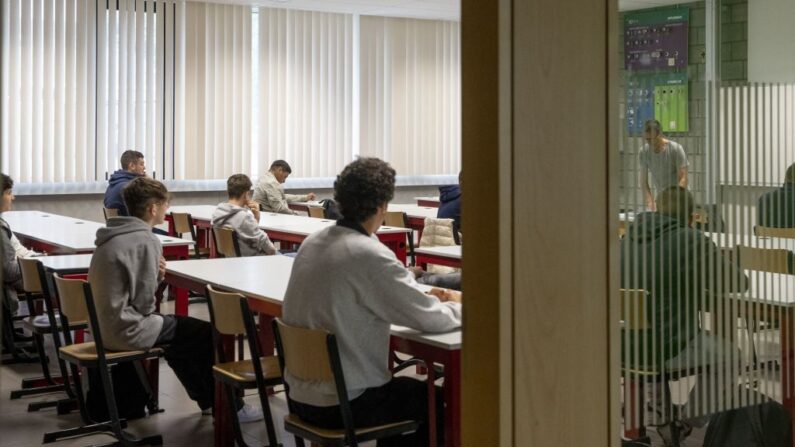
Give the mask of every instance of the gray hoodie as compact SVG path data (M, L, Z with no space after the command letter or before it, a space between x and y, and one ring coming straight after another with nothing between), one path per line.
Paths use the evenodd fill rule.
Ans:
M161 243L152 232L151 227L142 220L135 217L116 217L108 219L107 227L98 229L95 243L97 247L93 255L89 270L89 278L105 347L112 350L149 349L154 345L163 326L163 317L155 313L155 293L158 283L158 266L162 251Z
M240 249L242 256L272 255L278 252L266 233L258 227L258 223L250 209L231 204L232 203L224 202L218 205L212 216L212 227L218 227L229 226L237 232Z

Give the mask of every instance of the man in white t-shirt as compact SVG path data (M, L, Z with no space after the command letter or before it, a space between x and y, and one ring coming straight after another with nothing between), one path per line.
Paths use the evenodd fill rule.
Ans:
M687 188L688 182L687 176L688 172L688 164L684 149L681 145L664 137L661 131L661 126L658 120L647 120L644 126L644 138L646 142L639 152L640 178L640 185L643 190L647 208L651 211L656 211L656 205L654 198L662 191L675 186ZM649 173L651 173L651 186L649 180Z

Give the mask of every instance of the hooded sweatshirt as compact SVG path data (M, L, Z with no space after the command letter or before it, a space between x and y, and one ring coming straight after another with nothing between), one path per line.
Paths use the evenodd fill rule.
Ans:
M437 218L449 218L454 220L454 229L459 232L461 228L460 222L461 210L461 190L458 184L439 187L440 195L440 205L437 214Z
M124 170L118 170L112 174L109 180L109 185L105 193L104 200L104 207L118 210L120 216L128 216L129 214L123 199L122 191L124 187L128 183L140 175Z
M266 234L258 225L259 224L250 209L231 204L232 203L223 202L218 205L212 216L212 226L217 227L229 226L237 232L238 239L242 256L271 255L276 254L277 250Z
M757 224L765 227L784 228L795 228L795 182L784 183L782 187L761 196L758 202L757 213Z
M647 311L646 320L651 322L651 328L636 337L629 338L629 346L623 346L632 353L644 352L651 356L635 364L655 365L660 366L679 353L699 334L698 313L705 291L717 291L718 299L722 292L742 291L747 289L747 278L739 268L722 255L716 244L699 230L691 228L672 217L654 212L638 214L621 242L621 288L644 289L650 294L651 304L646 306ZM635 344L646 346L636 351Z
M97 310L104 346L112 350L150 349L154 344L163 326L163 317L155 313L155 293L158 283L159 260L162 252L161 243L151 231L151 227L142 220L135 217L116 217L108 219L107 227L98 229L95 243L97 247L93 255L89 270L89 280Z

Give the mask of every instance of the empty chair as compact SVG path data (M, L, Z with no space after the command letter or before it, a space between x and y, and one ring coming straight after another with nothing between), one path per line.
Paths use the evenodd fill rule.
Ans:
M117 217L119 214L118 209L112 208L107 208L103 207L103 214L106 221L110 218L113 217Z
M245 446L236 409L237 396L236 391L258 388L270 447L278 445L267 396L267 387L271 387L282 383L278 361L273 355L260 357L258 346L252 346L252 336L256 345L258 334L249 335L249 346L253 348L250 360L241 358L235 361L225 350L223 337L236 337L247 334L241 307L241 300L246 301L242 295L235 293L227 293L214 290L211 286L207 286L208 306L213 327L213 336L216 353L216 364L212 367L215 380L223 384L226 389L230 413L232 417L236 441L239 446Z
M217 255L220 257L240 257L241 255L239 243L236 231L228 227L213 227L213 233Z
M279 319L274 319L273 327L282 375L288 369L291 376L302 380L320 383L325 382L333 384L338 398L344 429L327 429L315 426L304 421L292 412L286 416L284 422L286 431L294 435L297 447L304 447L304 440L321 445L342 446L346 445L357 446L361 442L390 437L416 431L419 425L416 421L409 420L397 422L380 426L356 428L353 424L353 417L339 354L339 349L334 335L322 330L312 330L288 325ZM392 372L396 372L412 365L425 364L418 360L414 359L404 362ZM293 404L291 399L289 386L286 386L288 407L292 408Z
M318 218L325 218L325 212L324 208L317 206L309 206L308 209L308 213L309 217Z
M785 249L757 248L739 245L737 249L740 267L747 270L755 270L776 273L793 273L793 254L789 251Z
M136 438L123 430L126 424L119 417L110 374L110 365L126 362L138 362L142 360L160 357L164 354L162 348L153 348L149 350L119 351L105 351L102 342L102 336L98 322L98 318L91 290L88 281L64 279L57 275L53 275L61 305L61 324L66 345L59 349L59 356L70 364L80 410L84 425L79 427L44 434L44 443L54 442L63 438L103 432L111 432L121 445L127 446L138 445L162 445L162 438L159 434L142 438ZM82 392L79 373L81 367L89 368L94 367L98 369L101 379L110 421L94 423L89 418ZM73 322L89 320L94 342L73 344L68 326ZM152 393L140 364L136 366L145 388L150 393L150 413L157 411L156 396Z
M196 259L209 257L209 247L200 247L197 240L197 235L193 219L189 213L171 213L171 214L175 236L176 236L181 238L185 233L189 233L192 241L197 242L194 246L194 256Z

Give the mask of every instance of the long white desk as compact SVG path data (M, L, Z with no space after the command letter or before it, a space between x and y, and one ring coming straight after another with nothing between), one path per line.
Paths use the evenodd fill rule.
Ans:
M241 258L219 258L168 262L166 272L166 282L175 287L201 291L208 285L224 290L237 292L247 297L252 310L260 314L260 337L265 350L272 350L273 342L269 317L280 316L282 304L291 272L293 259L285 256L258 256ZM460 330L439 334L428 334L403 327L392 326L392 346L395 350L422 358L429 362L443 364L445 368L445 416L447 435L452 445L459 445L460 429L460 362L461 334ZM216 445L228 445L234 439L228 415L222 416L227 410L221 399L216 399Z
M36 250L54 254L92 253L95 249L96 231L106 225L101 223L77 219L65 216L37 211L9 211L2 214L3 219L7 221L13 231L24 245L28 245ZM194 241L157 235L163 245L164 255L176 257L184 259L188 257L188 248Z
M260 216L259 227L266 231L271 240L293 244L299 244L309 235L335 224L334 220L313 218L304 216L262 212ZM377 237L386 245L395 252L397 257L405 264L407 236L410 229L382 226L376 233ZM171 206L170 213L189 213L199 229L200 228L207 232L211 226L212 215L216 207L212 205L193 205L189 206Z
M756 248L785 249L795 253L795 239L788 238L768 237L763 237L759 236L742 234L722 233L713 232L708 234L718 247L732 249L739 245Z
M462 246L458 245L453 245L449 246L420 247L415 249L416 265L426 270L428 264L442 265L457 268L461 268L462 250Z

